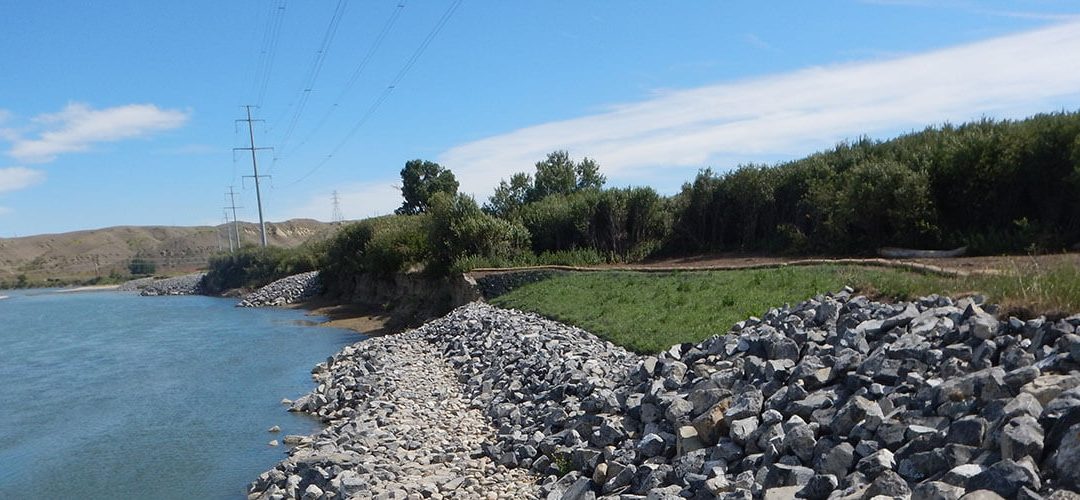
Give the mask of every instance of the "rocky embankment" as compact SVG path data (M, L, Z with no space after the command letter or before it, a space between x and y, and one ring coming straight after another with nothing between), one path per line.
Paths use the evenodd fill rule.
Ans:
M312 271L286 277L275 281L249 294L245 295L237 305L237 307L255 307L282 306L306 300L321 292L322 286L318 271Z
M201 293L201 282L206 273L196 273L187 275L157 280L143 286L140 294L143 296L184 295L195 295Z
M639 358L581 331L530 315L475 303L403 335L368 340L350 347L315 369L319 387L293 407L322 416L331 427L292 450L287 460L252 484L252 497L362 498L395 491L410 498L529 495L555 499L628 498L945 498L1075 498L1080 480L1080 336L1080 315L1058 320L998 321L973 301L931 296L911 303L881 304L844 290L738 323L729 333L695 345L678 345L659 355ZM495 427L453 428L457 420L475 422L479 410Z
M140 291L146 286L154 282L156 278L150 277L140 278L127 281L121 284L117 287L117 291L128 292Z

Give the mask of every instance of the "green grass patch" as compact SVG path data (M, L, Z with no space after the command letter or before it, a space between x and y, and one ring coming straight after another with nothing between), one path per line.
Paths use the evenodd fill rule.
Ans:
M905 300L934 293L953 296L981 293L1004 305L1008 313L1026 315L1058 311L1080 311L1080 271L1073 267L1027 270L991 277L948 277L887 268L823 265L774 269L661 273L601 272L560 274L544 281L529 284L491 300L495 305L529 311L585 329L616 344L640 353L656 353L678 343L697 342L728 331L734 323L750 316L760 316L771 308L799 302L816 295L850 286L875 298Z

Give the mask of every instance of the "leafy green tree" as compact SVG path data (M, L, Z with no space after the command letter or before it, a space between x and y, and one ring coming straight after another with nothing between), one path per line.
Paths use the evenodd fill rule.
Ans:
M453 195L457 192L459 184L452 172L431 161L416 159L407 162L400 173L402 180L401 192L404 199L403 204L394 212L400 215L412 215L425 212L429 205L431 197L436 193L442 192Z
M531 175L523 173L515 173L508 182L502 179L498 186L483 208L485 212L500 217L506 218L521 208L526 202L529 192L532 188L533 182Z
M483 208L487 213L505 218L511 216L527 203L534 203L553 195L569 195L580 191L601 189L607 180L600 172L598 162L587 157L575 163L563 149L548 154L544 160L535 164L535 176L530 176L524 173L515 173L508 182L503 179Z
M534 184L528 195L528 202L537 201L553 194L569 194L577 189L576 167L566 151L560 150L548 154L547 158L535 165L536 170Z
M601 189L606 182L606 177L599 173L599 164L593 159L587 157L575 164L576 184L576 190Z
M128 266L129 271L131 275L153 275L156 271L156 265L152 262L146 259L138 257L131 260Z

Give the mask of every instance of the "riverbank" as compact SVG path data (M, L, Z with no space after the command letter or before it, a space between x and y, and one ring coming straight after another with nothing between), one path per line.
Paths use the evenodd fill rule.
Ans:
M313 370L318 387L291 407L326 420L328 428L290 451L290 457L252 484L252 498L346 496L365 498L392 492L417 498L498 498L511 496L577 499L613 495L631 498L806 496L810 498L868 498L875 495L957 498L968 492L1035 499L1080 486L1071 463L1080 453L1080 315L1061 320L997 321L971 299L958 302L937 295L895 305L874 302L845 290L739 322L729 333L697 344L676 345L657 356L639 357L583 331L527 314L474 302L409 332L372 339L350 346ZM483 411L485 425L456 428L448 413L473 422L463 408Z

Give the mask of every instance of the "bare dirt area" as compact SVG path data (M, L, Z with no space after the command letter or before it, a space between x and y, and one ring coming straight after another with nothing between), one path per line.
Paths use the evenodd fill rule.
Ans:
M288 306L310 310L308 315L326 317L328 321L320 322L317 326L348 329L370 337L380 336L398 332L403 329L396 326L398 322L388 313L375 307L355 304L337 304L330 302L311 301Z

